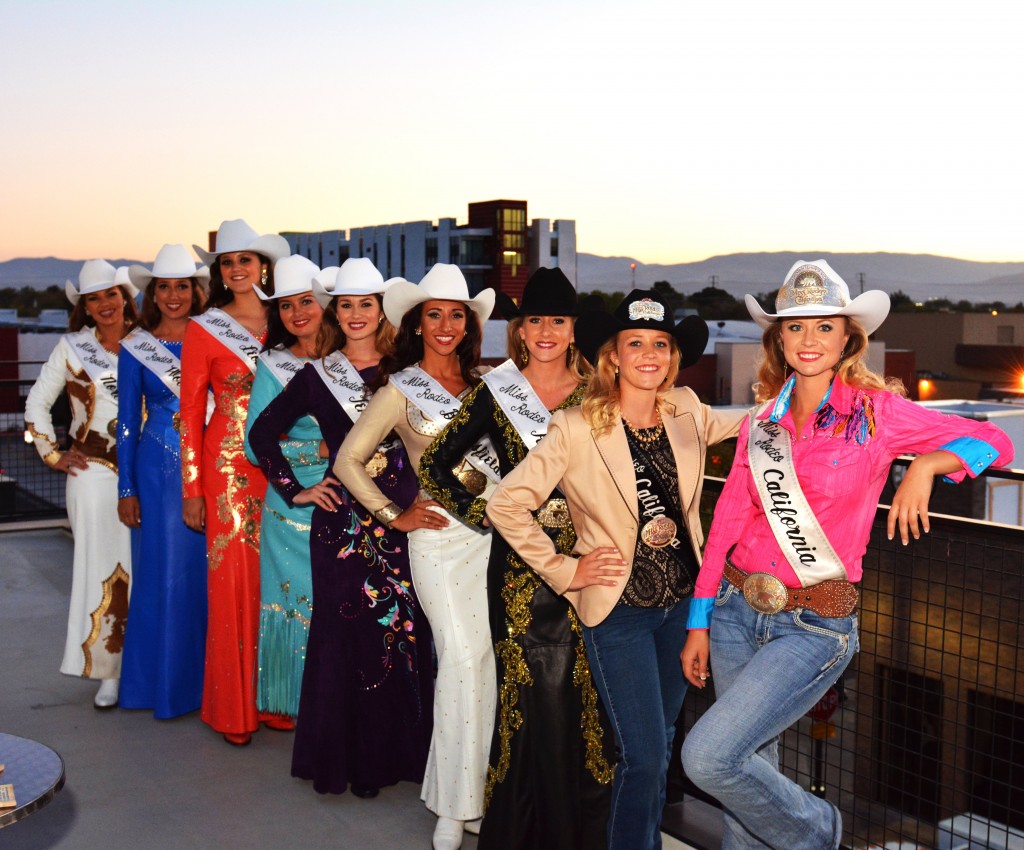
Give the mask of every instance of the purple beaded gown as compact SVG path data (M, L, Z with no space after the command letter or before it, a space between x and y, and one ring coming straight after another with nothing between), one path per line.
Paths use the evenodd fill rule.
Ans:
M336 514L317 507L313 513L310 539L313 604L293 753L292 776L311 780L318 793L343 793L348 785L377 788L403 781L422 781L432 728L433 680L430 632L412 589L406 535L386 528L339 486L343 501ZM302 489L277 446L279 437L299 417L309 414L318 420L329 452L328 471L352 423L314 366L307 364L260 416L249 435L271 484L289 501ZM376 483L395 504L405 507L416 499L419 484L398 440L374 466ZM359 371L364 381L372 379L377 367Z

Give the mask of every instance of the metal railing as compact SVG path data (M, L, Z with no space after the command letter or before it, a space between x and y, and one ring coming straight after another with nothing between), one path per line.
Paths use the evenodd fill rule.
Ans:
M64 520L65 514L66 474L51 469L42 462L33 444L25 442L24 400L34 381L10 378L0 380L0 394L6 401L0 414L0 524L37 520ZM58 441L62 446L67 446L67 429L70 422L70 411L66 396L62 395L52 410L52 417Z
M931 532L906 546L886 536L887 506L879 506L865 560L859 611L860 650L830 697L834 705L818 705L818 720L807 716L781 738L780 757L784 772L802 786L839 805L844 817L844 845L853 848L976 850L983 848L1024 848L1024 529L967 518L933 515ZM665 829L697 847L713 847L688 813L697 814L707 800L685 778L675 758ZM675 746L714 700L710 690L687 693ZM993 472L1000 480L1024 482L1024 472ZM722 483L708 481L706 497L713 504Z

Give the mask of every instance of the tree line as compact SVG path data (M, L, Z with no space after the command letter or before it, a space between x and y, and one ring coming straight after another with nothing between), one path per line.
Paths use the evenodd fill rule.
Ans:
M662 295L675 311L694 310L705 320L726 320L730 319L749 320L749 315L742 298L736 298L726 291L715 286L708 286L696 292L686 294L678 292L668 281L656 281L651 288ZM1001 301L985 302L971 302L965 299L954 302L946 298L931 299L923 302L918 302L900 290L890 293L893 312L1024 312L1024 302L1008 305ZM625 292L607 293L596 290L579 294L585 306L614 310L625 297ZM774 312L775 292L755 294L756 300L769 312Z
M44 289L38 289L28 286L17 288L9 287L0 289L0 308L7 309L16 308L20 316L29 317L38 316L40 311L49 309L68 310L70 306L63 286L52 285Z

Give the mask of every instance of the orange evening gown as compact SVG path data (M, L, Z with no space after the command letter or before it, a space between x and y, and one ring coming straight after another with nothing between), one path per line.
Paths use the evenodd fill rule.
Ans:
M242 734L256 731L261 717L257 714L255 688L260 596L259 522L268 482L260 468L249 463L244 454L244 430L253 376L247 364L193 320L186 331L182 353L181 404L181 446L184 498L200 496L205 498L208 565L208 623L201 719L220 733ZM209 388L214 392L215 408L209 423L204 426Z

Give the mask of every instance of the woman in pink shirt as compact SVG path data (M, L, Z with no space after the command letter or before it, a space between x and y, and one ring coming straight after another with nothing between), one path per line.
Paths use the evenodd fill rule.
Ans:
M783 848L787 850L836 850L843 831L837 807L808 793L778 772L777 737L810 709L839 677L857 650L857 587L878 499L894 457L916 453L894 498L887 523L890 540L897 530L904 544L929 530L928 501L936 474L956 482L1012 460L1012 443L996 426L937 413L904 398L902 387L870 371L864 362L868 338L888 315L889 299L883 291L870 291L851 301L846 283L823 260L795 263L778 294L775 314L767 314L749 294L747 308L762 328L764 353L755 388L760 406L741 427L735 461L717 506L688 618L688 638L681 657L685 677L701 689L714 669L716 701L688 734L682 751L686 774L699 786L722 802L726 821L722 848Z

